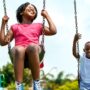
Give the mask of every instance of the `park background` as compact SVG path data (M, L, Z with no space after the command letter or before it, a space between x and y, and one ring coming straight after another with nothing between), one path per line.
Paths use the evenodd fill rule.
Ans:
M46 53L44 59L44 67L43 69L45 73L51 72L49 73L53 74L56 78L58 74L63 71L64 72L64 76L68 74L72 74L74 76L69 78L74 79L77 77L77 62L75 58L73 57L72 52L72 46L73 38L75 34L76 30L75 29L75 25L74 4L74 0L46 0L46 9L54 22L57 28L57 34L49 37L45 36L45 47ZM82 35L82 37L80 41L79 42L79 47L81 55L83 53L83 49L84 45L85 42L90 40L90 0L77 0L77 4L78 28L79 33L83 34ZM9 26L15 23L17 23L16 18L16 10L18 7L20 5L25 2L29 2L33 4L37 7L38 11L38 16L35 22L42 22L41 12L43 5L43 0L10 0L6 0L7 12L8 15L10 19L9 18L9 23L8 21ZM9 59L7 46L0 46L0 68L1 68L9 62L10 62L10 59ZM3 16L4 16L3 5L3 0L0 0L0 21L1 21ZM14 45L14 40L11 44L12 48ZM47 26L47 21L46 24ZM1 26L1 22L0 23Z

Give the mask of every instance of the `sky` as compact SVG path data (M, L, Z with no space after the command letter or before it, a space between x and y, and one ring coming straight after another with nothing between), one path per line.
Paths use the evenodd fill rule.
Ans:
M73 74L75 78L77 75L77 62L75 58L73 57L72 52L72 46L73 38L75 34L76 30L75 29L75 25L74 4L74 0L46 0L46 9L51 17L56 26L57 30L57 34L52 36L45 36L45 51L46 51L44 59L44 66L43 70L47 73L49 72L55 75L56 75L60 72L63 71L65 75L68 74ZM77 10L78 28L78 32L82 34L82 38L80 39L79 44L80 53L84 53L83 52L84 43L90 39L90 4L90 0L77 0ZM38 11L38 16L35 22L42 22L41 12L43 5L43 0L10 0L6 0L7 12L8 15L10 19L9 18L9 23L8 21L9 26L15 23L17 23L15 13L16 15L16 10L18 7L20 5L25 2L29 2L33 4L37 7ZM0 68L5 65L9 62L10 62L10 59L9 59L7 46L0 46ZM3 7L3 5L2 0L0 0L0 24L1 26L1 21L4 14ZM14 42L15 41L11 42L11 46L13 47L14 46ZM46 24L47 26L47 21Z

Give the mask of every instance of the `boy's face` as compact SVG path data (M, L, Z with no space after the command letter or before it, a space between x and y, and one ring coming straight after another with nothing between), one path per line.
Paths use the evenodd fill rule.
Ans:
M90 58L90 42L87 42L85 45L84 52L86 53L86 57L89 58Z

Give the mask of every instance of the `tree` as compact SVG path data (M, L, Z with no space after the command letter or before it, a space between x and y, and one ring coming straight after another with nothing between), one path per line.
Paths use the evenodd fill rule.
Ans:
M13 64L9 63L8 63L6 65L1 68L3 69L0 69L0 73L4 74L5 78L5 87L6 87L12 83L15 83L15 78ZM23 84L30 86L31 86L32 77L31 74L30 70L26 69L24 71L24 75L23 80L25 83Z
M6 81L5 86L9 86L7 85L10 84L10 83L15 81L14 74L13 65L9 63L7 63L7 65L2 67L1 71L0 71L3 75L4 73L5 79L5 83Z

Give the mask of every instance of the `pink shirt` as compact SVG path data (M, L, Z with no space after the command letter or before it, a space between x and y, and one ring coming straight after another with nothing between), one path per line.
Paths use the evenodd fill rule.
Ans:
M40 23L34 23L30 24L15 24L11 26L11 29L13 32L15 40L15 46L21 45L19 46L26 46L24 47L28 46L28 45L33 43L34 44L39 44L39 38L42 33L42 24Z

